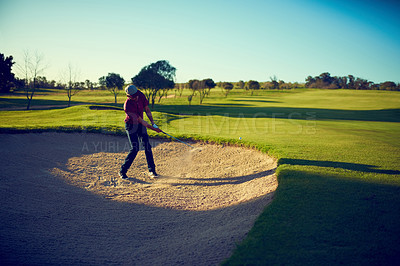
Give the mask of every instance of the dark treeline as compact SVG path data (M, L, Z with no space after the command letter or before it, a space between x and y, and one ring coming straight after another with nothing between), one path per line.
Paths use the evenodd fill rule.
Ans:
M37 89L38 88L53 89L64 89L66 88L68 84L53 80L49 80L44 76L38 76L35 80ZM85 82L74 82L73 86L80 89L87 89L91 90L100 88L98 84L98 83L91 82L90 80L86 80ZM28 82L24 79L15 78L14 83L15 87L14 88L16 89L23 88L27 86L32 86L33 80L29 80Z
M374 84L376 83L360 78L352 76L354 75L342 76L343 77L332 76L327 72L326 72L314 77L308 76L306 79L305 87L310 88L333 89L342 89L365 90L379 90L400 91L400 84L396 84L395 82L389 81L383 82L379 84Z

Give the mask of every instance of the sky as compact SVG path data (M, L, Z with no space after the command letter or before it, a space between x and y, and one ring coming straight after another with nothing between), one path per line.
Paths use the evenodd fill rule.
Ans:
M13 73L20 74L16 65L22 65L25 51L42 55L46 67L42 75L52 80L61 81L70 66L79 73L78 80L83 81L88 79L94 82L110 73L118 73L128 82L145 66L160 60L168 60L176 69L176 82L186 82L191 79L213 78L214 82L247 80L267 81L274 76L286 82L304 82L307 76L316 76L327 71L333 76L345 76L349 74L378 83L386 81L400 82L400 1L344 0L328 0L324 1L308 0L204 0L200 1L180 0L116 0L112 1L98 0L0 0L0 52L8 56L12 55L16 64L13 68Z

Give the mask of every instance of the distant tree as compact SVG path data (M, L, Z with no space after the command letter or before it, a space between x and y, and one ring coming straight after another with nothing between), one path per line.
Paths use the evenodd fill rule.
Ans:
M348 88L347 79L348 81L347 77L337 77L337 80L338 88L348 89Z
M167 87L165 88L161 88L163 89L158 90L158 94L159 98L158 99L158 103L160 103L162 98L164 97L167 98L168 96L168 91L172 89Z
M175 94L175 98L178 94L180 98L181 96L182 98L183 91L188 88L188 84L186 83L175 83L175 88L174 86Z
M216 84L211 78L207 78L209 79L205 79L200 82L199 94L200 96L200 103L201 105L204 99L204 98L210 94L210 90L213 88L215 88Z
M355 87L355 89L358 90L369 90L372 83L372 82L369 81L361 78L356 78L355 83L354 81Z
M39 75L43 73L46 68L43 55L36 52L34 56L30 55L29 51L25 51L23 58L24 58L23 65L19 65L20 70L25 78L25 92L27 100L27 110L29 110L31 105L32 100L38 86L37 81Z
M60 90L64 90L66 86L65 84L60 81L56 83L55 88Z
M294 88L300 88L301 86L298 82L294 82L291 87L292 88L296 89Z
M188 100L190 106L194 95L193 93L189 95L188 96Z
M384 82L379 85L379 89L382 90L397 90L397 86L396 83L395 83L391 81L388 81Z
M25 79L21 79L17 77L16 77L13 83L14 83L16 89L24 89L26 85L26 81Z
M347 80L348 78L347 88L350 89L355 89L355 77L352 75L348 75Z
M318 81L319 80L321 84L321 87L326 87L330 85L332 83L333 79L330 74L329 72L325 72L325 73L320 74Z
M250 80L247 85L249 90L251 91L251 94L252 96L255 90L259 90L260 89L260 85L258 81Z
M279 83L279 89L285 89L286 87L286 85L284 81L283 80L279 80L278 85Z
M132 79L132 83L139 88L144 91L147 97L152 104L152 107L154 107L155 98L160 90L164 90L173 89L175 85L175 78L176 68L171 65L167 60L161 60L144 67L143 67L139 73L134 77Z
M125 80L118 74L114 73L110 73L106 76L102 76L104 77L99 78L99 83L101 86L105 86L114 96L115 102L116 105L117 103L117 97L120 91L122 90L125 83Z
M198 80L189 80L188 85L188 86L191 91L191 93L188 97L189 105L191 105L191 102L197 91L198 92L200 90L201 82Z
M36 80L37 87L40 88L48 88L50 87L49 82L48 82L46 77L44 76L38 76Z
M193 91L189 99L188 97L189 103L189 105L193 97L196 93L199 93L200 100L200 104L202 104L204 99L209 93L210 90L216 86L215 82L212 79L208 78L210 79L196 80L191 80L188 82L189 86L189 90L190 89Z
M329 72L325 72L315 77L307 76L305 86L309 88L333 89L347 89L364 90L377 89L381 86L376 85L372 82L361 78L357 78L352 75L341 77L331 76Z
M222 82L222 88L224 89L225 93L225 97L227 97L229 93L233 88L233 84L228 82L224 82L223 84Z
M76 95L82 87L77 81L78 75L78 70L70 64L68 64L68 66L64 74L63 78L65 82L64 88L67 94L68 100L68 107L72 106L71 105L71 102L72 96Z
M270 88L276 90L274 89L279 89L279 84L277 80L277 77L275 75L272 77L270 77L271 82L270 83Z
M13 62L13 57L11 56L5 57L5 55L1 53L0 54L0 92L2 93L6 93L10 92L10 90L14 85L15 78L13 73L12 72L12 67L15 62Z
M55 80L51 80L49 83L49 88L54 88L52 89L56 88L56 81Z
M184 84L179 83L175 83L174 87L175 95L175 99L178 94L179 94L180 97L182 95L183 85Z
M306 81L305 86L307 87L311 87L315 82L316 81L315 78L311 77L313 76L308 76L305 81Z
M205 89L206 96L209 96L210 94L211 89L216 87L218 85L210 78L206 79L204 79L203 82Z
M94 83L87 79L88 80L85 80L84 84L85 82L85 85L86 89L91 90L93 90L95 85Z
M238 83L238 87L241 89L244 89L245 85L245 82L242 80L241 79Z

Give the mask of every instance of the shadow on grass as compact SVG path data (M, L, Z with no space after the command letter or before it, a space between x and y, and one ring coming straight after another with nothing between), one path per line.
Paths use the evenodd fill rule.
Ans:
M33 98L31 103L30 110L41 110L60 109L68 107L68 101L51 100L37 99ZM27 99L23 98L6 98L2 97L4 98L0 98L0 110L21 111L25 111L27 104ZM99 103L91 102L75 101L71 101L70 105L73 106L80 105L107 106L114 107L123 111L123 103ZM104 110L106 109L101 109Z
M33 98L31 102L31 109L46 109L63 108L67 107L68 103L68 101L49 100L35 99ZM25 110L28 102L26 98L6 98L2 97L1 99L0 97L0 109L15 110ZM71 102L71 104L77 104L80 102ZM47 106L52 106L51 108Z
M248 98L246 99L234 99L231 101L240 102L253 102L268 103L282 103L279 101L264 100L258 99L254 99Z
M337 265L341 264L350 265L400 265L400 187L356 180L339 178L335 176L320 175L304 171L294 171L286 168L278 174L279 186L272 204L268 206L259 218L245 240L239 245L230 259L226 261L226 265Z
M124 111L124 109L120 107L111 106L105 105L93 105L89 106L89 109L92 110L113 110Z
M340 162L328 161L310 160L298 159L280 158L279 161L279 165L285 164L292 165L315 166L324 167L339 168L347 170L357 171L371 173L385 174L392 175L396 175L400 174L400 171L396 170L392 170L376 169L377 166L371 165L352 163Z

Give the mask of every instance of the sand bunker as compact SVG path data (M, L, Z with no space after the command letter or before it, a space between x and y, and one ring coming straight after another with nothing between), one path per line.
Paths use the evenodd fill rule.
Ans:
M73 184L104 196L109 199L169 208L187 210L207 210L230 206L265 195L275 190L277 181L274 177L275 164L274 160L259 152L236 147L226 147L214 145L195 145L201 149L193 150L181 143L158 142L153 149L154 156L160 177L156 179L150 179L147 175L147 166L144 151L140 151L129 172L130 180L124 180L117 178L117 173L127 153L110 153L102 152L70 158L64 168L56 168L51 171Z
M154 140L152 144L155 161L160 178L154 179L147 177L147 167L144 152L140 151L128 173L129 180L120 180L117 174L129 148L127 138L92 134L69 134L46 133L38 134L0 135L2 173L1 174L0 238L1 262L37 264L45 263L68 264L125 264L158 265L167 264L200 265L217 264L230 255L237 242L242 240L266 205L270 202L277 183L275 176L276 161L257 151L234 147L194 143L201 151L192 151L182 143Z

